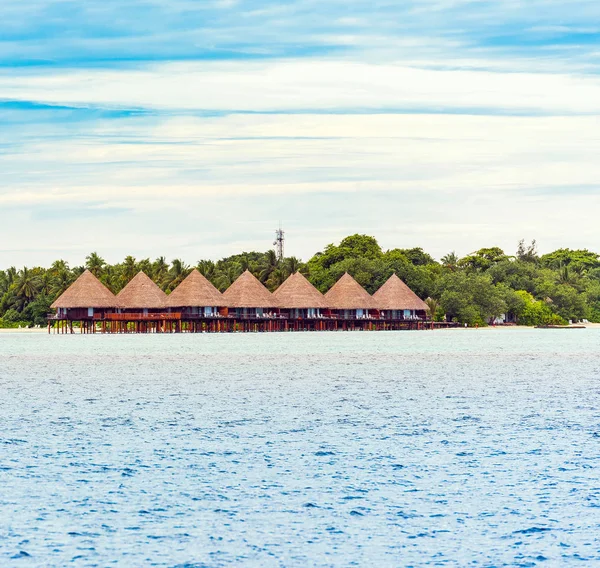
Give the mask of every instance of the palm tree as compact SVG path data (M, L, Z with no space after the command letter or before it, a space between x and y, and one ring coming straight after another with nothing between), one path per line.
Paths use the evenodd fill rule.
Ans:
M274 270L278 268L279 264L276 254L274 250L269 250L265 255L261 263L261 270L259 274L259 279L264 283L268 280Z
M69 267L67 262L64 260L61 259L54 261L50 268L51 272L56 274L63 271L69 271Z
M273 291L279 287L286 279L288 275L284 270L280 268L276 268L271 274L267 282L266 283L268 288Z
M211 280L215 277L216 267L214 262L209 260L204 260L197 263L197 268L199 272L209 280Z
M127 283L133 279L138 272L138 269L135 257L128 255L124 260L122 266L122 274L123 280Z
M570 270L569 265L561 263L558 273L557 279L559 284L564 284L571 285L576 284L577 278L574 271Z
M287 257L284 262L284 269L287 275L288 276L294 274L300 270L302 264L300 260L295 257Z
M33 271L25 267L20 271L16 285L16 294L19 299L24 300L25 304L31 302L40 290L40 279Z
M167 280L165 288L172 290L176 288L188 275L191 271L191 268L187 265L180 259L174 259L170 270L166 277Z
M441 262L443 266L451 270L451 271L455 271L458 265L459 259L454 250L441 258Z
M107 265L103 275L100 279L102 283L106 286L114 293L118 293L126 283L123 280L122 275L119 269L119 265Z
M5 272L7 280L9 286L13 284L15 281L17 277L18 273L17 269L13 266L9 267Z
M152 279L153 277L153 265L150 260L151 259L147 258L141 260L137 262L137 268L138 272L142 271Z
M2 295L7 291L9 287L8 280L6 273L4 271L0 270L0 295Z
M229 265L223 270L216 274L215 279L215 284L218 289L223 292L239 277L242 272L241 267L239 263L234 263Z
M52 280L52 288L51 286L50 294L56 298L61 294L72 284L73 280L73 276L69 270L59 269L54 272Z
M164 280L169 269L169 266L164 255L156 259L153 264L153 270L152 276L154 281L158 283L164 281Z
M433 327L433 323L435 320L436 315L440 305L438 301L430 297L428 297L425 301L426 305L427 303L429 313L432 321L432 329Z
M106 264L105 260L101 257L95 252L91 252L86 258L86 262L85 267L97 277L100 276Z
M239 262L242 272L246 271L247 270L251 270L251 261L247 254L243 253L244 254L240 255Z
M44 295L49 295L53 285L53 276L49 270L44 270L40 276L40 292Z

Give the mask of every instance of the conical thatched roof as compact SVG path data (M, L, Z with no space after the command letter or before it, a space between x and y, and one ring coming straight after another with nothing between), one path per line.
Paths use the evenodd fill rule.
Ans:
M216 307L223 306L225 302L222 295L198 270L194 269L176 288L167 298L167 305L171 307Z
M167 296L144 272L140 272L117 294L117 299L120 303L119 307L126 309L162 309L166 307L167 300Z
M225 306L233 308L274 308L276 305L272 295L268 290L250 271L247 270L222 294L225 301Z
M324 297L300 272L296 272L286 279L284 283L273 293L273 298L279 308L290 309L323 308L327 307Z
M394 273L372 297L375 302L378 309L383 310L402 310L406 309L415 310L427 310L428 306Z
M61 308L111 308L118 307L119 303L117 299L89 270L85 270L77 279L50 307L54 309Z
M328 307L332 309L376 309L373 299L359 283L346 272L329 291L325 295L325 301Z

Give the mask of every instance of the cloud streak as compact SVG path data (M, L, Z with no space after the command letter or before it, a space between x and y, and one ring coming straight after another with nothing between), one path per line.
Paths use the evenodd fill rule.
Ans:
M384 246L424 246L440 257L450 247L466 253L479 244L499 244L510 250L520 237L537 237L543 247L588 245L599 236L596 227L600 107L600 4L581 0L568 4L554 0L410 0L406 2L225 0L211 2L140 0L125 3L115 0L4 0L0 48L0 263L49 262L57 255L78 263L93 248L115 261L125 254L182 256L191 261L270 245L272 228L281 218L290 236L289 251L305 258L326 244L356 230L378 235ZM575 217L581 226L577 235L556 235L556 227Z

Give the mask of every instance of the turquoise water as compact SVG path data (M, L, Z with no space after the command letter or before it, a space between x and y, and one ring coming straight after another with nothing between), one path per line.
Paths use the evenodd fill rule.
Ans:
M471 331L101 336L0 335L0 564L26 566L229 566L566 566L600 562L600 330L514 330Z

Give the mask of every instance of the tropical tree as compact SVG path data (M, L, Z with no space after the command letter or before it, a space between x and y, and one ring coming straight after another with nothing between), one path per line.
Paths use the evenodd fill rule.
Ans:
M275 291L286 279L288 276L287 272L283 269L279 267L272 271L266 283L267 288L271 291Z
M430 297L428 297L425 301L426 305L427 304L429 315L431 318L432 322L436 320L437 314L440 307L439 301Z
M441 258L441 262L444 267L452 271L457 270L459 263L459 258L456 253L453 251Z
M19 272L17 283L16 281L16 296L26 304L33 300L40 289L40 277L32 270L25 267Z
M238 264L229 264L225 269L221 270L216 274L215 279L213 283L222 293L240 276L242 272L241 266Z
M121 279L124 285L131 281L139 271L135 257L128 255L124 260L121 266Z
M501 313L512 314L521 323L587 319L600 322L600 255L588 250L559 249L539 257L535 241L528 245L520 241L515 257L507 256L499 246L481 249L459 260L454 252L448 254L438 263L421 248L396 248L383 252L374 237L357 234L342 239L340 243L328 245L304 264L294 256L278 262L274 252L245 251L216 261L200 261L197 268L221 290L226 290L247 268L273 290L292 273L300 270L322 292L327 291L345 271L349 272L372 294L395 272L420 298L435 298L439 304L436 314L445 313L452 319L463 322L485 324ZM0 320L15 322L44 322L49 305L88 267L107 286L116 293L142 269L165 290L173 289L189 272L189 268L182 259L176 259L169 265L163 256L152 262L147 258L138 262L133 256L127 256L122 263L109 264L95 252L86 257L84 266L76 265L71 268L65 260L57 260L47 269L37 267L18 270L13 266L0 271Z
M163 283L169 270L169 265L164 256L159 256L154 262L152 268L152 277L156 283Z
M198 261L197 267L196 267L199 272L209 280L213 280L215 276L216 272L216 266L214 262L209 260Z
M248 254L244 253L240 255L238 261L240 265L242 272L253 269L252 268L252 261Z
M192 269L181 259L174 259L171 264L171 268L167 274L166 279L163 285L166 290L172 291L188 276Z
M465 257L459 261L459 266L465 268L480 271L485 271L492 267L495 264L505 260L508 258L502 249L498 247L492 247L488 248L483 248Z
M301 270L302 266L302 262L296 257L287 257L284 262L284 270L287 276L291 275Z
M279 266L279 262L277 258L276 254L274 250L269 250L265 255L260 267L259 280L264 283L267 282L271 275Z
M577 268L581 271L585 271L596 268L600 268L600 257L598 254L591 252L586 249L581 250L560 249L540 257L540 261L543 266L553 269L559 269L567 265L571 269Z
M51 285L48 296L56 298L62 294L74 281L74 274L67 268L58 267L51 271Z
M9 267L5 272L7 284L9 287L16 281L18 274L18 270L13 266Z
M86 258L85 267L97 277L100 277L106 264L105 260L101 257L95 252L91 252Z
M539 259L537 251L537 245L536 240L532 240L530 245L525 245L524 239L521 239L518 244L517 252L516 255L517 259L523 262L528 262L537 263Z
M152 279L153 275L154 266L148 257L137 262L137 272L141 271L143 272Z

